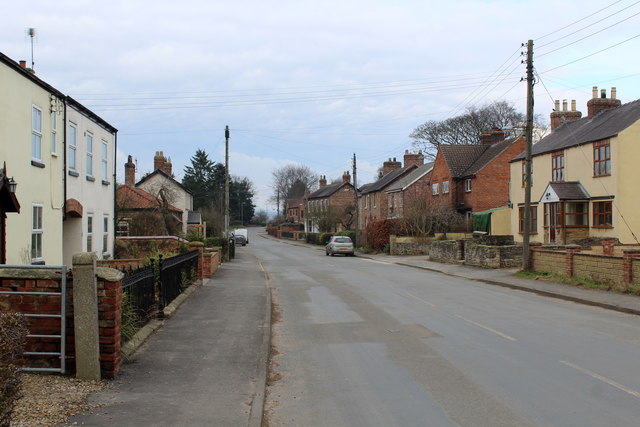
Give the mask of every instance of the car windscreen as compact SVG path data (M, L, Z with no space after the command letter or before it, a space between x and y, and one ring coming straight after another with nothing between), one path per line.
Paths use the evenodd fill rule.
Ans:
M334 242L339 243L351 243L351 239L348 237L336 237L334 241Z

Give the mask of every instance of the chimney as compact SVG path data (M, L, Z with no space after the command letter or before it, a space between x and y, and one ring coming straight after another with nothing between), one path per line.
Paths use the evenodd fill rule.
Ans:
M154 171L157 170L164 170L164 165L166 160L163 155L163 151L156 151L154 158Z
M132 156L130 155L129 154L127 163L125 163L125 184L133 186L135 183L135 171L136 167L132 160Z
M170 156L166 161L165 164L165 168L164 170L167 175L172 176L172 164Z
M383 170L382 172L383 176L387 175L389 172L402 168L402 164L395 159L397 158L389 158L389 160L383 163Z
M504 141L505 137L505 132L501 129L497 128L493 128L491 132L491 144L493 144L498 143Z
M611 88L611 98L606 98L606 89L602 89L599 99L598 97L598 88L594 86L592 92L592 99L587 102L588 114L588 118L591 119L599 113L603 111L613 109L618 107L621 105L621 101L616 98L616 87Z
M491 131L482 131L480 135L480 144L483 145L491 145L492 141L492 136Z
M351 179L350 173L347 171L346 170L343 174L342 179L343 183L350 183Z
M327 183L326 178L326 176L320 176L319 183L319 187L321 188L325 187Z
M554 110L550 115L550 119L551 131L562 125L565 122L578 120L582 118L582 114L580 111L576 111L576 101L571 99L571 108L570 112L567 108L567 100L565 99L562 103L562 111L560 108L560 101L555 99L555 106Z
M412 165L420 166L424 164L424 157L421 151L410 153L409 150L405 150L404 159L404 166L405 168Z
M25 60L20 60L19 63L22 68L26 69L27 67L27 61Z

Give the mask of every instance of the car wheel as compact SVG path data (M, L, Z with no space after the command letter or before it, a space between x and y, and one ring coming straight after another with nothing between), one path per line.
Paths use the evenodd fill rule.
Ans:
M329 256L329 252L327 250L325 253L326 256Z

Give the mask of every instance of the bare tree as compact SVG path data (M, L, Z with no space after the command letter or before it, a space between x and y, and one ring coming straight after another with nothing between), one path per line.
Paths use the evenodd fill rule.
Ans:
M404 207L402 218L399 219L399 226L402 233L407 235L420 237L431 236L436 232L445 232L460 227L464 222L464 216L457 212L450 204L440 200L430 200L430 198L417 198Z
M524 114L517 112L513 105L505 101L498 101L480 107L470 106L464 114L441 121L430 120L416 127L409 136L414 140L413 145L417 148L422 149L426 156L434 158L440 145L446 144L450 145L479 144L479 136L481 132L497 128L504 130L507 137L513 137L521 132L521 128L525 120Z
M301 165L289 164L272 171L274 193L271 199L274 202L279 202L284 211L285 202L289 198L299 198L304 196L305 191L311 191L317 187L319 176L307 166Z

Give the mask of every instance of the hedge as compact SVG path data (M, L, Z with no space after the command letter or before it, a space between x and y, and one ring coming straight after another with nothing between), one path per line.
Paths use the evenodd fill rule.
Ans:
M367 236L367 244L373 249L377 251L382 251L389 247L390 239L390 234L396 234L396 230L398 226L396 220L384 219L386 220L375 221L368 224L366 228Z

